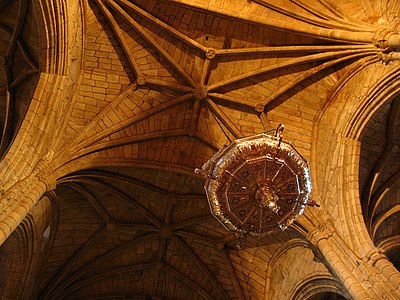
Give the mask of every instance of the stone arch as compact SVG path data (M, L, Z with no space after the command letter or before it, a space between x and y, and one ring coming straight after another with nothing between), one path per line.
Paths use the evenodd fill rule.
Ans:
M1 220L4 225L4 229L0 230L0 243L3 243L39 200L46 190L53 189L54 181L49 165L53 158L55 152L54 147L62 147L63 141L52 143L55 138L67 134L65 129L67 120L64 116L70 114L75 100L74 94L80 77L83 44L82 3L78 1L58 1L43 0L35 3L35 7L40 29L39 35L42 49L40 73L28 110L19 130L5 157L0 161L0 188L4 194L6 204L2 207L5 217ZM60 33L63 33L62 43L58 43ZM75 43L68 43L72 39ZM22 180L17 184L18 178Z
M326 293L333 293L341 296L346 299L351 299L351 297L347 291L343 287L339 281L334 278L330 276L326 276L326 274L314 274L306 279L298 285L292 293L289 299L298 300L309 299L319 294Z
M1 279L0 294L2 299L25 299L31 297L35 286L35 279L41 267L40 262L46 254L46 251L42 251L46 248L47 242L43 234L53 221L54 214L52 201L48 197L43 197L27 216L21 223L6 242L3 247L3 251L1 255L0 261L6 272L1 274L5 277Z
M35 1L35 11L39 25L40 37L39 39L41 51L41 61L40 68L42 72L53 74L67 74L72 60L76 58L76 54L70 51L71 45L67 44L68 39L72 37L68 30L68 18L71 17L71 10L73 14L77 14L76 7L76 3L59 0L52 1L46 0L42 0L40 1Z
M315 143L312 150L312 157L318 157L320 162L324 162L322 167L315 164L311 158L311 167L315 170L313 179L315 196L324 206L334 222L335 227L342 236L346 237L346 242L363 256L374 248L370 239L363 220L359 195L358 176L360 143L358 139L364 125L381 104L393 96L393 92L397 89L400 83L396 79L400 71L396 65L384 65L372 64L365 67L348 79L345 87L340 85L319 116L314 131ZM371 88L366 87L358 82L366 82ZM349 94L352 98L348 99Z
M302 289L302 283L312 279L328 279L334 282L338 282L333 276L323 261L322 262L316 248L315 250L306 240L297 238L286 242L274 255L270 260L268 265L267 272L266 295L265 299L278 299L277 297L287 297L279 299L293 299L292 297ZM278 285L280 289L280 295L275 289ZM303 264L307 264L307 268L302 267ZM290 266L283 264L290 262ZM286 292L286 294L282 293L283 288ZM340 287L344 292L345 290L341 285ZM280 274L285 274L285 276L281 276Z
M313 155L321 158L324 163L323 169L315 165L316 177L314 181L318 195L324 195L325 198L319 199L324 205L331 217L336 231L342 237L344 245L351 250L357 258L356 267L352 270L371 268L382 277L382 281L389 286L397 287L399 275L394 267L373 243L363 219L359 189L359 171L360 149L361 144L359 140L362 129L375 112L382 104L398 95L400 83L398 77L400 70L398 64L383 65L371 64L357 73L346 83L346 87L341 87L334 95L319 117L314 134L317 141L313 149ZM366 265L360 265L359 260L363 259ZM365 86L359 82L366 82Z

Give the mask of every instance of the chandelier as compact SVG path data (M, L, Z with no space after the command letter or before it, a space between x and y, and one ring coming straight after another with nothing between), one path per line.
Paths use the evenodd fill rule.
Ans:
M277 230L285 230L298 216L302 214L306 205L319 205L309 197L311 190L311 182L308 164L291 144L282 140L283 125L281 123L276 130L271 130L261 134L236 140L228 146L214 154L212 158L203 165L201 169L195 169L195 173L203 175L206 179L205 189L212 214L229 230L237 234L244 235L262 236Z

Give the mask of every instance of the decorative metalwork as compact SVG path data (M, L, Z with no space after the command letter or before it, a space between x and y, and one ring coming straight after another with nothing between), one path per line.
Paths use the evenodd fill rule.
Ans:
M296 217L302 214L306 205L319 205L310 199L309 195L311 191L311 182L308 164L292 145L282 140L283 125L280 125L277 129L253 136L236 140L227 147L219 151L199 169L194 170L197 174L201 174L206 177L205 188L212 214L229 230L242 235L250 234L257 236L265 235L277 230L284 230L293 223Z

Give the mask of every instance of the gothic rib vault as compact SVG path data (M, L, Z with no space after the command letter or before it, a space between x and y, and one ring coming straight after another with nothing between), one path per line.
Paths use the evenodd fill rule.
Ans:
M0 123L1 127L0 162L0 291L1 299L394 299L400 298L399 250L400 174L399 94L400 4L397 0L380 1L280 0L160 0L62 0L18 1L0 0ZM227 231L211 216L203 188L204 180L193 172L217 151L236 139L276 128L279 123L285 123L285 136L310 163L313 185L312 198L322 203L320 208L306 211L288 230L258 239L249 238L242 250L235 249L236 237Z

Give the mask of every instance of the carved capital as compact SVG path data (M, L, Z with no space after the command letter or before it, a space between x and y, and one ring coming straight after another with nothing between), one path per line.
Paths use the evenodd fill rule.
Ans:
M385 255L383 250L379 248L374 248L374 249L367 253L363 260L366 262L371 262L373 266L380 260L383 259L387 259Z
M376 47L381 49L384 50L388 49L390 47L389 42L390 37L395 34L392 30L386 29L383 29L376 31L372 39L372 42Z
M394 60L399 60L400 58L400 52L395 52L391 51L391 52L378 51L377 56L378 54L378 58L384 62L386 64Z
M375 34L372 39L372 43L379 49L377 54L380 60L387 64L392 61L400 59L400 52L399 54L400 46L400 33L387 29L383 29L375 32Z
M335 230L333 226L329 220L326 224L316 227L308 233L307 238L313 245L318 245L319 242L324 239L328 239L334 235L332 234L336 231Z
M49 154L44 157L45 158L40 160L36 166L36 167L33 172L34 176L36 176L37 177L39 181L43 182L46 186L46 191L51 191L55 190L56 186L56 182L57 180L54 176L49 166L50 165L50 161L48 160L52 159L53 155Z

